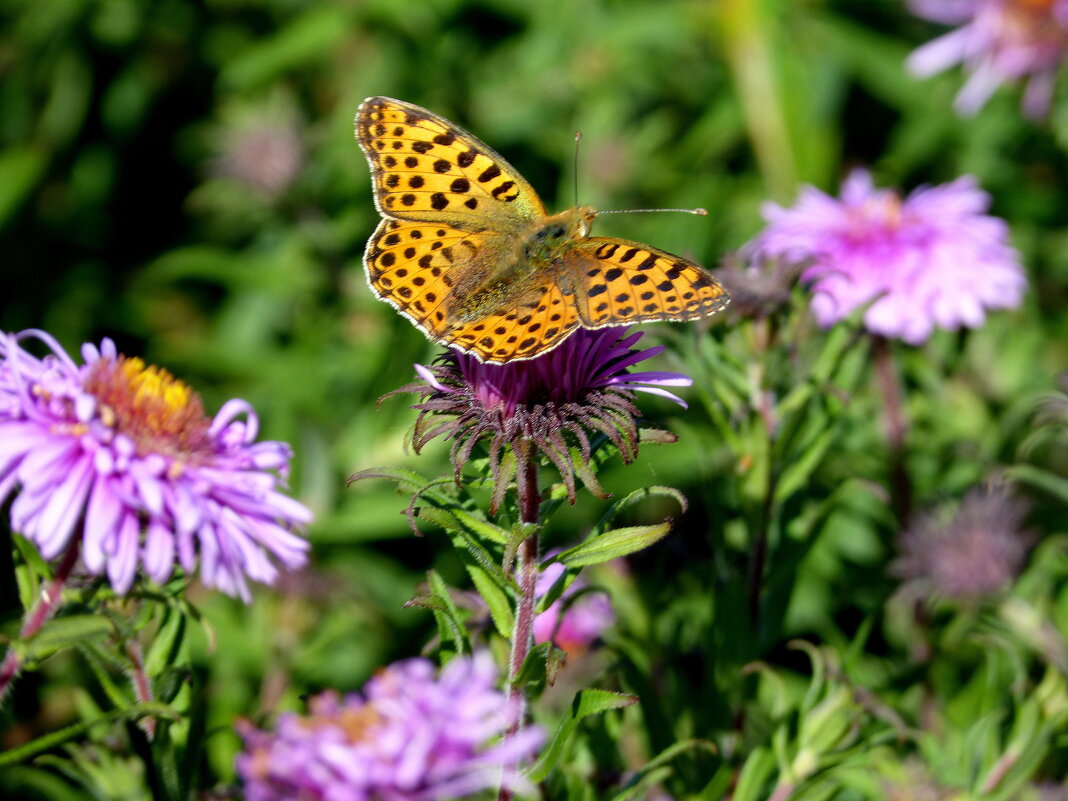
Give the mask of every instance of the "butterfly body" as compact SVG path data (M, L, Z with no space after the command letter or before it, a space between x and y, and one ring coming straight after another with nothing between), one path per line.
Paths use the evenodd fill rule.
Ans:
M713 313L728 304L726 293L705 269L694 263L652 247L619 239L588 236L597 211L590 207L577 207L549 216L535 191L505 160L473 136L424 108L389 98L375 97L365 100L356 114L356 136L371 165L375 202L383 218L367 246L364 262L369 284L377 297L393 305L430 338L493 363L533 358L553 348L578 327L596 328L655 320L693 319Z

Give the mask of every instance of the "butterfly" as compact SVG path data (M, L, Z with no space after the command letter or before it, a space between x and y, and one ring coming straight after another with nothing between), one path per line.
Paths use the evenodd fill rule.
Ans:
M706 269L691 261L647 245L616 238L588 236L598 210L581 205L550 216L536 192L518 172L488 146L453 123L417 105L384 97L369 97L360 105L355 118L355 135L370 164L375 204L382 217L364 252L364 268L373 294L394 306L432 340L470 354L482 362L503 363L534 358L553 349L579 327L593 329L659 320L688 320L707 316L727 306L728 294Z

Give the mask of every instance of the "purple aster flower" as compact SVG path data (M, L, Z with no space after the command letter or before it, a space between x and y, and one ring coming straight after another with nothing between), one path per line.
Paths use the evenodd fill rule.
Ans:
M520 462L532 456L531 450L544 455L559 471L574 503L576 473L591 492L604 496L591 472L581 468L591 460L593 434L602 434L617 447L626 463L637 457L639 410L634 402L636 391L665 397L685 407L686 403L663 387L689 386L693 380L679 373L658 371L629 372L630 368L665 350L662 346L634 350L642 333L627 334L619 328L579 329L559 346L538 358L504 364L480 363L475 357L448 350L433 367L415 366L423 381L403 387L396 392L418 392L425 399L414 407L421 411L412 441L416 451L439 434L453 438L451 456L457 478L477 443L486 441L497 490L493 504L494 511L517 470L514 462L501 458L509 448ZM575 463L570 447L577 446L581 458Z
M272 584L278 571L273 558L289 569L304 564L309 543L289 530L310 522L310 510L278 491L279 475L286 475L291 451L283 442L256 442L258 419L248 403L232 399L210 420L195 392L163 370L119 354L111 340L82 346L83 365L78 365L48 333L32 330L0 337L0 502L16 493L10 512L12 528L34 542L46 560L80 546L84 568L91 574L106 574L116 593L123 594L132 586L139 563L152 579L161 583L170 577L176 561L191 574L199 557L202 582L249 601L246 578ZM40 360L23 350L19 341L31 338L41 340L52 352Z
M1009 243L1007 223L986 213L991 198L968 176L941 186L918 188L903 199L891 190L876 190L867 171L854 171L843 184L841 201L811 187L804 188L796 205L788 209L768 203L762 211L769 224L746 249L751 257L807 261L801 278L813 284L812 310L821 326L829 327L865 303L873 302L864 315L864 325L871 332L921 345L936 328L978 327L985 321L985 310L1018 307L1027 283L1016 252Z
M919 48L910 55L907 66L916 75L927 76L940 72L957 63L962 63L969 77L956 99L956 107L962 114L972 114L978 111L1001 84L1023 80L1028 81L1022 105L1026 114L1033 117L1043 116L1049 108L1057 72L1068 51L1068 0L910 0L910 6L917 15L933 21L961 27Z
M955 514L948 520L936 515L929 515L903 534L900 543L902 555L892 568L894 572L949 598L974 598L992 595L1011 581L1022 568L1032 538L1022 527L1029 508L1025 502L1000 489L991 491L974 490L964 498Z
M536 643L552 641L572 657L581 654L615 622L615 614L607 597L602 593L585 593L569 602L570 598L586 586L581 577L574 580L559 598L544 611L536 616L533 623L533 635ZM536 595L541 598L550 590L566 569L562 563L553 562L542 571L537 580Z
M471 657L456 657L437 674L430 660L412 659L393 664L376 675L366 685L363 694L341 697L329 691L310 700L310 715L282 714L275 732L261 731L246 723L238 724L246 749L237 759L237 772L244 781L247 801L434 801L463 798L490 788L525 789L526 782L510 765L532 756L545 738L538 727L525 727L505 742L499 740L506 727L506 697L494 687L497 671L490 656L484 652Z

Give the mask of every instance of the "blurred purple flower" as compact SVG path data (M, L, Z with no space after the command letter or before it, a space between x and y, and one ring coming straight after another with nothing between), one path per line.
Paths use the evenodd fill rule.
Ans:
M533 626L534 639L536 643L552 641L570 656L581 654L615 622L615 615L610 602L604 594L599 592L583 594L571 602L567 600L585 587L581 577L574 580L560 597L534 619ZM547 593L567 569L561 562L552 562L539 575L536 587L536 595L540 598Z
M808 261L801 279L813 283L812 309L820 325L830 327L867 302L874 301L862 319L868 331L914 344L924 343L936 327L952 330L961 326L978 327L985 321L985 310L1018 307L1027 284L1016 251L1009 245L1007 223L986 213L990 198L967 176L942 186L917 188L903 200L895 191L875 189L868 172L857 169L844 181L841 201L811 187L804 188L796 205L788 209L770 203L762 210L769 224L746 249L750 257Z
M526 782L519 774L505 767L532 756L545 738L539 727L525 727L505 742L498 741L507 724L505 695L494 688L496 669L489 655L483 652L471 657L455 657L436 677L433 663L424 659L403 660L384 669L366 684L363 695L320 694L309 701L311 715L282 714L275 733L262 731L245 722L237 724L246 745L235 766L244 781L247 801L435 801L462 798L489 788L525 789Z
M690 386L693 380L679 373L658 371L629 372L630 368L664 351L662 345L640 350L634 348L642 333L627 334L621 328L580 329L552 351L533 359L503 364L481 363L472 356L448 350L433 367L415 365L423 381L402 387L395 392L417 392L425 399L413 407L421 411L412 440L416 452L439 434L453 439L451 457L457 477L478 442L486 440L497 491L492 505L495 510L515 472L515 465L502 458L508 448L520 459L528 458L530 448L546 457L557 467L574 503L576 470L583 483L596 494L603 495L591 472L579 469L591 459L591 435L603 434L617 447L626 463L637 457L639 408L634 404L636 391L665 397L686 408L686 403L663 387ZM580 450L580 465L576 465L569 452L573 444Z
M914 13L929 20L961 27L919 48L909 56L907 67L914 74L923 77L940 72L960 62L969 76L956 101L956 107L961 114L975 114L999 86L1005 83L1028 80L1022 104L1025 113L1032 117L1041 117L1048 111L1058 69L1068 52L1068 0L910 0L909 4Z
M12 528L35 543L46 560L80 544L84 566L91 574L106 574L116 593L125 594L133 583L139 562L157 583L169 579L176 561L191 574L199 556L202 582L249 601L246 577L272 584L278 571L269 554L290 569L304 564L309 543L288 529L310 522L310 510L275 489L288 470L289 448L283 442L255 442L259 422L250 405L237 399L227 402L213 420L206 417L199 396L165 371L121 355L110 340L82 346L83 365L78 365L46 332L31 330L0 337L0 502L17 492L11 511ZM20 339L40 339L52 352L40 360L21 349Z
M212 166L215 173L227 177L268 198L275 198L284 194L299 176L305 162L299 124L294 113L268 108L249 113L248 118L233 122L219 133L219 154Z
M785 260L780 258L755 260L744 258L744 254L730 254L714 272L716 277L732 297L728 313L739 318L763 319L790 304L792 288L796 283L804 266L802 262Z
M1011 581L1020 572L1032 539L1022 526L1029 509L1025 502L1000 489L991 491L973 490L964 498L954 516L947 521L934 515L922 519L901 536L901 557L892 567L893 572L946 597L959 599L991 596Z

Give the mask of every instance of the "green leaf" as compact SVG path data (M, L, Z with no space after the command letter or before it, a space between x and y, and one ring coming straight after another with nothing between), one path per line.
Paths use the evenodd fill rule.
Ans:
M17 212L39 181L47 164L45 153L30 145L9 146L0 153L0 229Z
M457 653L463 653L466 649L464 629L459 612L452 599L447 585L437 572L430 569L427 574L432 598L435 603L431 608L437 622L442 643L451 638Z
M597 689L587 689L579 692L575 697L568 713L559 724L550 742L537 762L528 773L529 778L536 783L543 781L563 756L571 738L582 720L591 715L598 714L614 709L620 709L634 704L639 699L632 695Z
M757 747L752 750L738 775L738 779L732 795L732 801L758 801L767 797L765 790L765 786L776 766L776 760L774 754L765 747Z
M670 522L664 522L656 525L628 527L611 530L593 539L560 554L557 560L570 567L582 567L607 562L617 558L631 554L650 546L666 536L670 530Z
M774 495L775 503L782 503L807 484L812 474L819 466L824 456L834 441L836 432L833 428L820 433L801 455L790 462L783 471L776 484Z
M109 669L122 671L121 675L129 675L132 665L112 650L103 648L94 643L83 641L79 644L79 649L97 680L101 688L114 706L121 708L127 706L131 702L126 692L115 683L112 678L113 673Z
M466 567L476 589L486 604L498 633L506 639L510 638L514 625L514 618L508 596L498 584L479 565L469 564Z
M135 721L147 716L158 716L174 720L178 719L178 715L167 705L156 703L148 703L135 705L105 713L97 717L71 725L45 735L23 745L0 752L0 767L5 767L9 765L24 761L64 743L82 736L95 726L125 719Z
M457 521L451 510L434 507L419 507L419 518L427 520L439 526L451 534L451 538L454 545L469 556L501 586L508 584L508 580L501 569L495 557L486 549L484 545Z
M14 544L23 563L17 567L16 572L20 600L24 609L28 610L32 607L39 596L42 579L51 575L51 570L48 564L41 555L35 544L15 533L12 538Z
M702 751L715 755L719 752L714 743L710 741L697 739L691 739L676 743L668 747L638 770L625 785L623 790L613 797L612 801L631 801L638 798L645 798L644 794L638 797L635 793L649 788L671 774L670 770L664 771L665 766L680 755L691 750Z
M624 510L642 500L658 497L666 497L674 500L680 505L680 515L687 511L688 505L685 495L675 488L658 485L654 485L635 490L612 504L594 527L594 531L601 531L610 521L614 519Z
M69 615L53 619L45 623L36 635L28 641L24 657L25 661L37 661L62 649L101 639L112 633L114 629L110 620L101 615Z
M1068 480L1040 468L1029 465L1016 465L1007 468L1003 471L1003 475L1030 485L1042 490L1058 498L1064 503L1068 503Z
M414 493L430 484L429 479L414 471L401 468L385 467L374 467L356 472L349 477L346 483L350 485L362 480L373 479L383 479L395 482L402 489Z
M459 508L450 508L450 512L457 521L470 531L475 534L498 544L504 545L509 540L509 531L478 518Z

